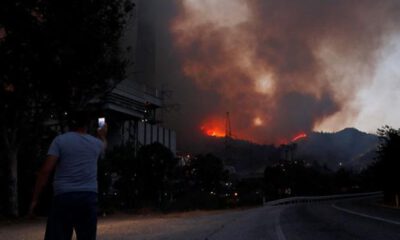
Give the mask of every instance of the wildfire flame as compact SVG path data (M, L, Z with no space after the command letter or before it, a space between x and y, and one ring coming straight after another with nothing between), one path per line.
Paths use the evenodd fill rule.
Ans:
M221 130L216 128L212 128L202 127L201 129L203 133L209 136L216 137L225 137L225 132L221 131Z
M209 119L205 121L200 128L203 134L214 137L225 137L224 122L222 119Z
M304 133L300 133L302 134L299 134L292 139L292 142L295 142L302 139L307 138L308 135Z

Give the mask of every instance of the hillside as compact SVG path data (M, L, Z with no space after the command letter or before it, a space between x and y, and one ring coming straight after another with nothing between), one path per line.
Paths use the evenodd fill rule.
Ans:
M368 134L360 131L354 128L347 128L343 130L335 133L319 133L315 132L310 134L309 137L297 143L298 145L296 153L297 157L307 159L311 161L316 161L322 164L326 164L330 169L335 169L341 166L348 168L353 168L357 170L369 164L373 161L376 147L377 147L379 139L376 135Z
M375 156L375 150L378 143L378 136L365 133L353 128L348 128L335 133L328 133L314 132L308 135L309 136L296 142L297 146L293 153L293 158L312 163L316 162L321 165L325 165L331 169L336 170L341 166L358 171L371 163ZM202 153L212 153L223 159L227 165L233 166L238 173L245 175L262 173L266 166L279 162L283 157L282 148L272 145L261 145L246 141L235 139L232 139L227 146L224 138L204 137L193 152L197 154Z

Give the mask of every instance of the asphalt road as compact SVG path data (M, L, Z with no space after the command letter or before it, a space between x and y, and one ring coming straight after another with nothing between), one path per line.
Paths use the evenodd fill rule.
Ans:
M374 199L364 199L360 200L351 200L278 206L269 206L245 210L222 211L212 212L196 212L154 216L155 215L145 216L115 216L108 218L100 219L98 229L98 239L114 240L112 239L165 240L260 240L264 239L273 240L325 240L338 239L345 240L349 239L353 240L357 239L368 240L372 239L381 240L400 239L400 210L385 208L374 204ZM44 220L37 222L0 226L0 239L42 239L44 228Z
M315 239L322 240L331 240L335 239L348 240L353 240L357 239L364 240L400 240L400 210L387 209L369 204L371 202L365 201L354 201L319 204L306 204L289 207L283 210L280 216L280 224L284 237L280 239L299 240L311 240Z
M391 209L382 207L375 204L375 199L361 199L357 200L351 200L331 202L300 204L287 206L271 207L266 207L248 211L244 214L232 224L227 226L208 238L211 240L222 240L235 239L252 240L267 239L290 240L331 240L335 239L346 240L354 240L358 239L363 240L400 240L400 210Z

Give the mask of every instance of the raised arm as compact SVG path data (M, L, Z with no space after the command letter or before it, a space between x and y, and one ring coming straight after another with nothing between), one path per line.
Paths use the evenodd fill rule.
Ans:
M104 150L107 146L107 137L108 129L108 125L105 123L103 127L97 129L97 136L104 144Z

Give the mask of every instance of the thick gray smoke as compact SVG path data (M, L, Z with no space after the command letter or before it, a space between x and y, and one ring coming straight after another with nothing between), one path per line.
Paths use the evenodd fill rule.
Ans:
M170 103L177 103L181 106L179 111L167 113L167 118L170 125L177 130L179 143L190 143L205 128L221 132L225 132L225 112L230 111L233 134L237 137L261 143L281 143L300 133L312 131L318 124L339 111L354 98L357 89L368 84L375 67L377 57L388 36L399 29L400 1L394 0L251 0L207 0L203 1L187 0L163 0L158 2L157 13L157 78L162 80L164 86L173 91L171 97L166 100Z

